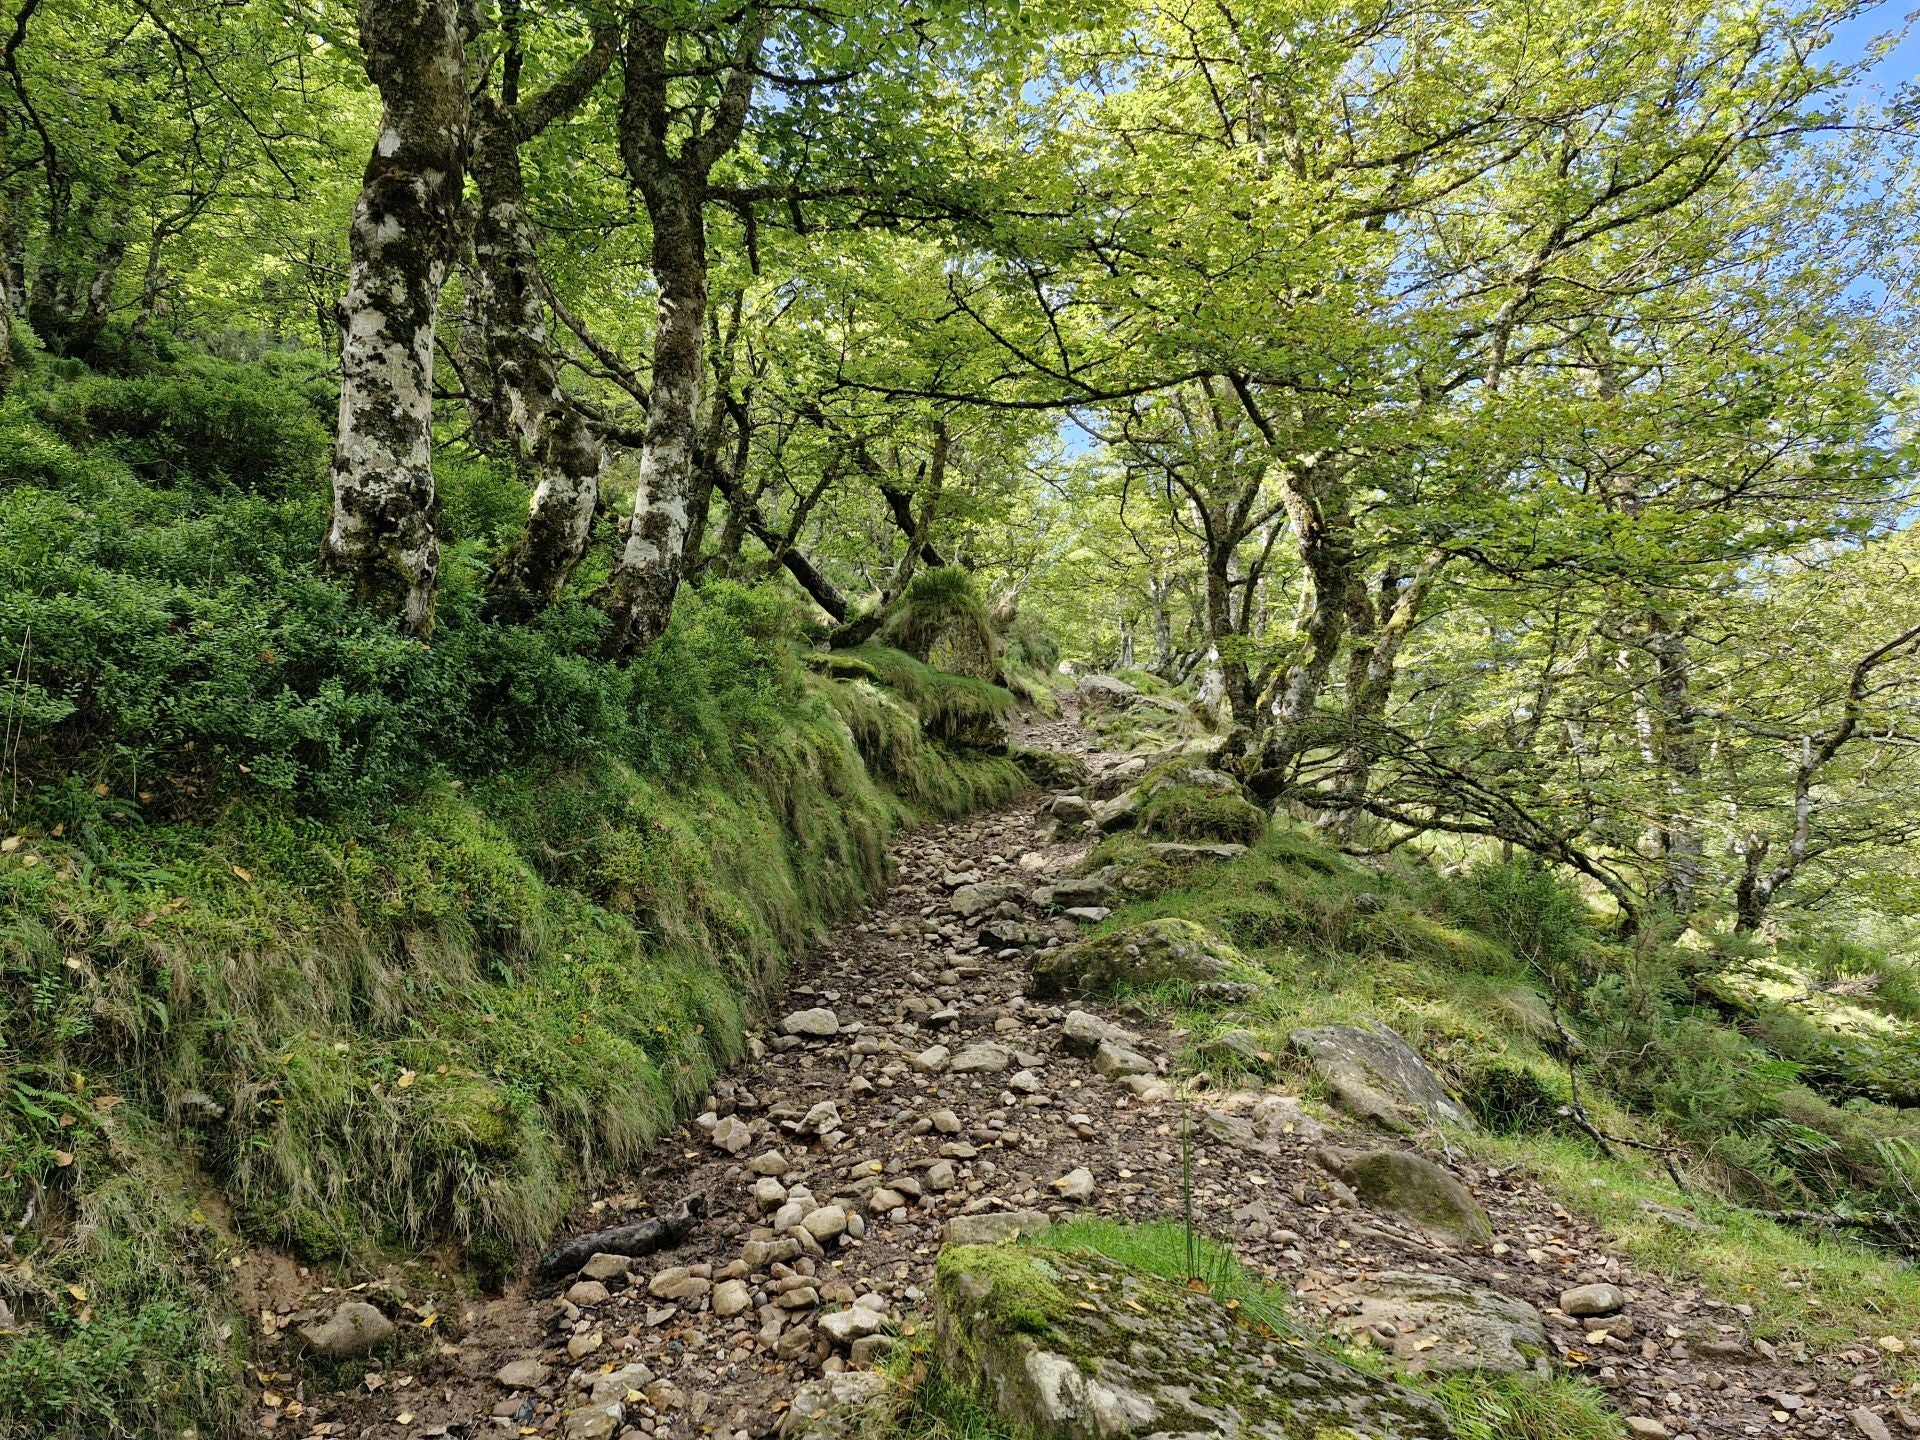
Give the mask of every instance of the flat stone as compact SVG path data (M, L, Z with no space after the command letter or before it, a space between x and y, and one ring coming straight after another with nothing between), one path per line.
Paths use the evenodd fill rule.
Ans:
M1336 1331L1369 1331L1377 1335L1393 1334L1390 1353L1401 1368L1413 1374L1464 1371L1548 1375L1550 1348L1543 1318L1533 1307L1518 1298L1442 1275L1386 1271L1377 1276L1338 1287L1338 1294L1358 1300L1358 1312L1334 1321Z
M546 1383L551 1374L550 1368L536 1359L524 1358L507 1363L495 1372L494 1378L497 1383L509 1389L518 1390L536 1388Z
M1316 1159L1351 1187L1364 1203L1401 1216L1423 1226L1469 1243L1486 1243L1492 1240L1492 1225L1483 1208L1452 1173L1426 1158L1404 1150L1346 1150L1329 1147L1317 1152Z
M563 1430L566 1440L610 1440L619 1430L625 1419L625 1407L620 1401L611 1401L604 1404L590 1405L571 1411L565 1419Z
M1289 1032L1289 1045L1306 1060L1334 1094L1337 1103L1352 1114L1403 1133L1434 1120L1469 1129L1476 1128L1472 1117L1446 1090L1436 1074L1404 1039L1387 1027L1377 1024L1365 1029L1348 1026L1305 1027Z
M601 1404L618 1401L624 1404L643 1396L646 1389L655 1380L653 1374L644 1364L634 1363L605 1374L593 1377L588 1397L592 1403Z
M1029 898L1026 887L1000 882L990 882L961 886L953 892L949 900L949 908L964 919L975 919L992 914L1003 904L1023 905Z
M883 1420L892 1385L886 1376L870 1371L852 1371L826 1375L805 1383L795 1392L779 1429L780 1440L853 1440L875 1432Z
M593 1280L580 1280L571 1286L566 1293L567 1300L576 1306L591 1306L605 1303L611 1296L606 1284Z
M948 1067L952 1053L948 1046L936 1044L914 1056L912 1063L915 1069L923 1073L939 1073Z
M1305 1345L1255 1333L1213 1298L1094 1254L950 1246L939 1255L935 1283L936 1355L949 1373L975 1377L982 1395L1008 1430L1046 1440L1133 1440L1150 1436L1234 1437L1238 1440L1302 1440L1306 1437L1365 1436L1372 1440L1453 1440L1442 1409L1431 1397L1343 1365Z
M1017 1236L1033 1236L1050 1229L1051 1221L1045 1213L1031 1210L1019 1210L954 1216L946 1222L945 1239L948 1245L974 1245L1003 1243Z
M815 1007L790 1014L781 1023L782 1032L789 1035L813 1038L828 1038L838 1035L840 1028L838 1018L833 1010L823 1007Z
M1223 862L1240 858L1248 853L1248 847L1242 844L1230 842L1196 843L1174 842L1154 842L1146 846L1149 856L1167 863Z
M1625 1308L1626 1300L1624 1293L1618 1286L1608 1283L1596 1283L1577 1286L1567 1290L1561 1295L1559 1307L1565 1315L1577 1318L1600 1317L1616 1314Z
M633 1263L632 1257L603 1252L593 1255L581 1269L579 1273L582 1278L604 1282L625 1277L630 1273Z
M785 1156L778 1150L767 1150L747 1161L749 1171L758 1176L777 1178L786 1174L791 1167Z
M1628 1435L1636 1440L1673 1440L1674 1433L1667 1425L1655 1418L1642 1416L1630 1416L1625 1418L1624 1424Z
M366 1354L390 1338L397 1331L394 1323L372 1304L359 1300L341 1301L326 1320L300 1326L297 1332L306 1345L318 1354L331 1358L346 1358Z
M1134 1050L1109 1042L1102 1042L1092 1059L1095 1072L1109 1079L1127 1075L1144 1075L1157 1073L1157 1068L1153 1062Z
M710 1280L692 1273L688 1266L675 1266L659 1272L650 1279L648 1287L649 1293L657 1298L680 1301L705 1295L712 1289Z
M884 1328L887 1322L884 1314L865 1307L856 1306L820 1316L816 1322L817 1327L837 1343L850 1346L854 1340L877 1333Z
M979 1042L964 1049L952 1058L949 1068L955 1074L984 1073L995 1073L1007 1070L1011 1062L1011 1052L1006 1046L991 1042Z
M721 1282L714 1288L711 1303L714 1314L723 1319L731 1318L744 1312L752 1307L751 1293L746 1283L737 1278Z
M951 1160L941 1159L928 1167L922 1176L926 1190L938 1193L953 1189L958 1180Z
M604 1333L597 1331L592 1331L573 1335L569 1338L565 1347L570 1358L577 1361L601 1348L605 1342Z

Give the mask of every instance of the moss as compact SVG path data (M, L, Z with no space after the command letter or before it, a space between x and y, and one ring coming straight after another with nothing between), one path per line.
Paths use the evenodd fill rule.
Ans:
M1056 1282L1056 1277L1042 1255L1014 1245L974 1245L943 1247L936 1262L935 1286L955 1286L963 1274L983 1280L990 1289L991 1322L1006 1332L1042 1336L1071 1311L1074 1301Z
M1138 827L1145 834L1183 841L1213 841L1253 845L1266 833L1269 823L1267 815L1235 792L1188 785L1167 785L1153 792L1139 814Z

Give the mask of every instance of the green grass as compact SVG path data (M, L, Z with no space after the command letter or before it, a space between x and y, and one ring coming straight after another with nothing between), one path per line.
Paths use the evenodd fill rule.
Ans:
M1101 1254L1142 1271L1184 1284L1198 1283L1206 1293L1235 1311L1243 1321L1280 1333L1291 1333L1294 1328L1288 1316L1291 1297L1286 1291L1264 1281L1243 1266L1228 1246L1190 1230L1179 1221L1164 1221L1135 1226L1089 1217L1058 1225L1020 1242L1032 1247L1066 1252L1085 1251Z

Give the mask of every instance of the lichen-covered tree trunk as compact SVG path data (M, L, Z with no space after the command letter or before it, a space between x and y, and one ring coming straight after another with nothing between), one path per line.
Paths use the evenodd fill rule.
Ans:
M396 613L405 629L418 634L430 628L439 563L431 457L432 380L435 327L441 291L461 241L462 195L470 119L465 57L470 21L460 0L361 0L360 35L367 73L383 97L383 118L350 223L350 260L346 291L340 305L342 381L332 473L333 508L323 547L323 567L351 581L359 602Z
M476 322L485 339L485 362L479 377L488 387L480 405L489 426L512 448L518 467L534 487L523 532L497 567L489 583L495 606L520 615L554 603L587 549L606 452L588 420L566 403L552 351L535 236L528 214L520 157L521 127L510 107L495 97L479 101L474 113L472 169L478 198L473 237Z
M1428 553L1410 577L1404 577L1395 569L1389 569L1381 578L1376 605L1355 610L1356 620L1363 611L1372 620L1365 634L1357 637L1350 653L1348 687L1349 741L1332 785L1335 793L1353 802L1364 801L1371 786L1375 747L1367 732L1384 722L1393 692L1401 650L1423 612L1434 584L1451 557L1437 550ZM1343 834L1350 833L1363 813L1356 803L1343 807L1336 825Z
M91 360L110 319L113 297L129 247L129 218L122 206L105 213L96 200L50 206L49 234L26 297L26 317L34 332L53 354Z
M659 287L649 409L633 515L602 605L612 622L605 645L609 654L622 655L645 649L665 631L682 572L694 485L708 281L703 221L694 187L672 180L649 190L648 203L654 226L652 264Z
M1704 839L1691 809L1703 770L1693 699L1690 657L1685 633L1676 629L1657 611L1648 616L1648 646L1654 661L1654 690L1660 713L1659 746L1670 804L1660 830L1665 869L1655 894L1678 916L1689 915L1696 905L1704 864Z
M1297 467L1281 466L1278 482L1308 584L1296 630L1302 647L1294 663L1275 679L1275 693L1261 697L1261 709L1272 706L1273 722L1263 744L1258 769L1248 783L1262 797L1277 794L1285 784L1288 770L1308 743L1304 734L1345 636L1358 578L1352 539L1352 521L1334 476L1322 461L1304 460Z

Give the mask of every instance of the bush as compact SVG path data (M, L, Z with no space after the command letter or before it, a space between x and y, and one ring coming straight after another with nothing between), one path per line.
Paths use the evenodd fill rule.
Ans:
M1480 1124L1495 1134L1509 1135L1535 1133L1562 1128L1564 1122L1558 1111L1572 1099L1564 1084L1551 1083L1532 1067L1500 1057L1470 1061L1459 1078L1459 1093Z
M1594 937L1586 903L1571 883L1528 857L1478 866L1452 881L1444 893L1444 904L1452 917L1497 939L1539 977L1557 989L1576 989L1584 982L1583 960Z
M311 491L323 473L331 441L309 394L261 369L199 356L164 373L124 378L93 375L43 396L38 407L41 417L69 440L82 444L106 444L145 480L168 486L191 482L201 487L275 497Z

